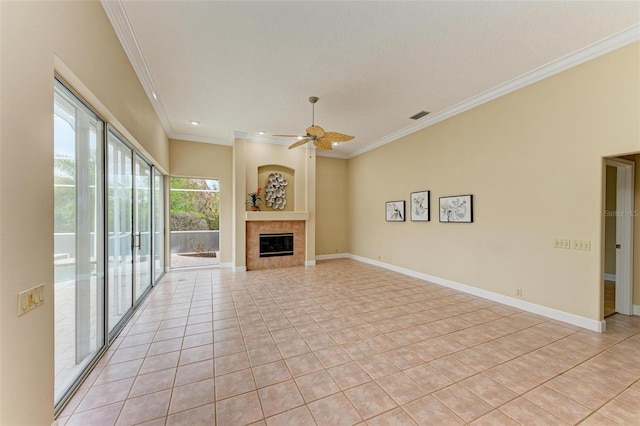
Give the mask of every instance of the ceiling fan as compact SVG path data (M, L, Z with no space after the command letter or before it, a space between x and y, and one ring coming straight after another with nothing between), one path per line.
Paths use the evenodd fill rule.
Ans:
M288 147L291 149L311 141L318 149L325 150L332 150L332 144L351 140L355 137L337 132L325 132L320 126L316 126L314 122L314 104L318 101L318 97L313 96L308 98L309 101L312 105L312 125L306 129L306 136L301 137L296 135L274 135L281 137L299 137L300 139Z

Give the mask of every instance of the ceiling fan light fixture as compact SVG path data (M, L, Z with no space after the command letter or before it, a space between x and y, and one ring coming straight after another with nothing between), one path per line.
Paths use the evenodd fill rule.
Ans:
M410 119L417 120L429 114L429 112L423 110L409 117Z
M314 107L319 98L314 96L312 96L307 99L312 105L312 125L306 129L306 137L299 136L297 141L292 144L287 148L291 149L300 146L308 142L312 142L317 149L324 150L332 150L332 147L338 145L339 142L346 142L355 138L352 136L336 132L325 132L323 128L315 124L315 111Z

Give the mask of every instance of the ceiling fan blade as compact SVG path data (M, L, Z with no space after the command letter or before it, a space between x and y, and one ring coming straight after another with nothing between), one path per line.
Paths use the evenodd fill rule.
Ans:
M318 138L324 137L325 131L319 126L314 125L306 129L307 134Z
M307 138L306 138L299 140L295 142L288 147L288 149L291 149L304 144L308 142L311 139Z
M352 136L336 132L326 132L323 137L333 142L343 142L348 141L354 139L354 136Z
M314 139L314 144L318 149L323 150L332 150L331 141L326 139L327 138L319 138L315 140Z

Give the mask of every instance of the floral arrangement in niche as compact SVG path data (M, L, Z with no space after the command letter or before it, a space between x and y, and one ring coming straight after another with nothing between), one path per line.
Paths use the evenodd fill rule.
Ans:
M259 203L263 202L262 201L260 197L260 195L262 188L258 187L256 191L248 194L248 199L247 204L249 204L251 208L252 211L258 211L260 210Z

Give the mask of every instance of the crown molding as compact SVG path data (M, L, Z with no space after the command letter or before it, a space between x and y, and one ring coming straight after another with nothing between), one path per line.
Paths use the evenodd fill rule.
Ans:
M350 154L341 154L317 150L319 156L349 159L353 158L435 124L512 92L522 88L640 40L640 23L557 60L551 62L514 79L470 98L444 110L433 113L413 124L381 138ZM172 126L160 100L160 95L156 89L151 75L121 1L117 0L100 0L120 42L169 138L225 145L232 145L234 141L217 138L210 138L174 133ZM252 135L246 132L233 132L234 136L243 133L243 139L286 146L289 142L262 135ZM153 96L155 92L157 99Z
M209 137L197 136L186 134L174 133L170 133L172 134L168 134L169 139L196 142L213 144L230 146L234 144L232 139L226 139Z
M266 135L260 135L250 134L246 132L234 132L235 135L242 135L241 139L245 139L249 141L272 144L277 145L283 146L287 146L294 142L293 138L277 138L272 136ZM332 150L329 151L325 150L318 150L313 144L307 148L310 149L314 149L317 156L347 159L347 155L338 153Z
M120 0L99 0L108 17L121 44L152 105L164 128L169 137L176 138L168 116L160 101L160 95L155 86L148 67L134 33L123 5Z
M268 135L260 135L253 133L242 132L247 136L245 138L249 141L265 143L286 146L290 145L292 142L292 138L281 138L283 137L278 138Z
M423 129L512 92L589 61L640 40L640 23L566 56L542 66L494 88L479 94L442 111L431 114L424 119L379 139L350 154L346 158L353 158L415 132Z
M315 155L322 157L334 158L343 159L348 159L351 157L347 154L345 154L339 153L333 150L329 151L323 150L317 150Z

